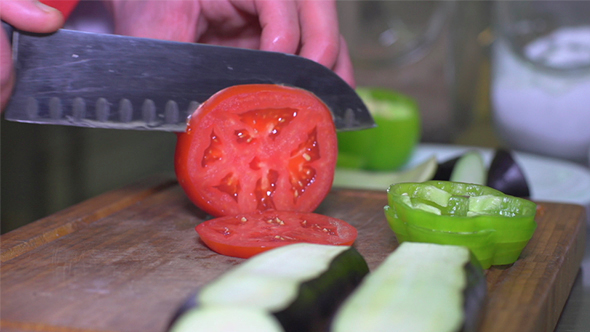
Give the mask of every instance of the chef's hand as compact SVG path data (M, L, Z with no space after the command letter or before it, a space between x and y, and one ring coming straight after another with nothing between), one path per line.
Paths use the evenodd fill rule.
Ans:
M335 0L204 0L164 1L110 0L107 5L113 12L115 24L115 32L119 34L179 41L204 43L297 54L318 62L331 69L354 87L353 70L345 41L340 34Z
M55 9L33 0L0 0L0 19L10 24L20 30L39 33L47 33L55 31L63 25L64 19L61 13ZM4 109L10 97L14 83L14 75L12 61L12 54L10 44L7 36L5 32L1 30L0 35L0 111Z

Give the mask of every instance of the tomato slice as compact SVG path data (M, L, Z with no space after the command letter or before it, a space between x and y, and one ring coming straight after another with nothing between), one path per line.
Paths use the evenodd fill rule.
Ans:
M285 245L304 242L309 243L333 245L352 245L357 237L357 230L351 225L340 219L314 213L310 213L287 211L269 211L258 213L221 217L208 220L198 225L196 229L202 241L212 250L223 255L242 258L248 258L262 252Z
M201 105L190 118L186 132L178 135L175 159L175 169L179 183L193 203L206 212L214 216L223 216L272 210L312 212L320 204L331 188L338 153L336 132L330 109L317 97L308 91L296 88L269 84L254 84L233 86L218 92Z

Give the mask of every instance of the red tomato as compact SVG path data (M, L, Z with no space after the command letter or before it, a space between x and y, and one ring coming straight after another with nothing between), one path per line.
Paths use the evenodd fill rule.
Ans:
M61 12L64 17L64 19L67 19L78 3L78 0L43 0L39 1L49 6L57 9Z
M278 247L301 242L332 245L352 245L357 236L357 230L349 224L339 219L318 214L287 211L266 211L260 213L221 217L208 220L198 225L196 229L202 241L212 250L223 255L242 258L248 258L259 253Z
M327 106L313 94L301 89L276 85L257 84L234 86L223 90L215 94L200 106L191 117L186 132L179 134L176 148L175 163L176 174L180 184L190 199L201 209L214 216L234 215L269 210L277 210L311 212L320 204L331 188L337 156L337 138L332 116Z

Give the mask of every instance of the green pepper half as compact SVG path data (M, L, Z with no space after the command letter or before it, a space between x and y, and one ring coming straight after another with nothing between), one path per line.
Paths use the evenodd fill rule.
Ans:
M338 142L339 152L337 164L338 168L346 168L361 169L373 171L388 171L397 170L407 163L420 140L421 134L421 123L419 105L412 97L395 91L383 88L372 88L366 87L355 90L366 104L377 126L373 128L356 131L348 131L338 132Z
M532 236L537 226L535 220L536 206L534 202L521 198L510 196L487 186L447 181L429 181L420 183L400 183L390 186L388 190L388 205L384 209L389 224L400 243L408 241L468 246L484 268L488 268L492 265L502 265L514 263Z

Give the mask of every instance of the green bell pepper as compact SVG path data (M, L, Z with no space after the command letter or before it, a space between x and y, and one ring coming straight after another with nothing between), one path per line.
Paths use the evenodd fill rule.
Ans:
M420 183L400 183L390 186L388 190L388 204L385 208L386 217L399 242L424 242L467 246L485 269L493 265L502 265L514 263L532 236L537 226L535 220L536 206L534 202L521 198L510 196L487 186L449 181L428 181Z
M338 132L338 140L339 152L337 164L338 168L349 168L376 171L390 171L400 169L411 157L421 137L421 121L418 103L411 97L395 91L383 88L374 88L364 87L356 90L369 109L377 126L373 128L356 131L348 131Z

